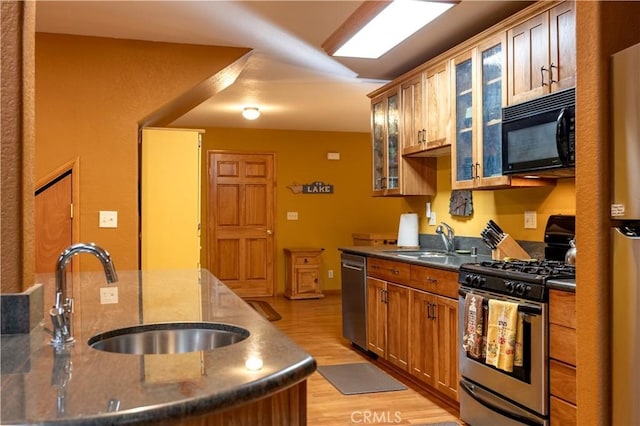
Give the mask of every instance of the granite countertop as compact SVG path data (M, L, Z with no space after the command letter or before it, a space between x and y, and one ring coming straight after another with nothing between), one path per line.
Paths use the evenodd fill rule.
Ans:
M119 280L115 285L118 291L118 303L100 304L100 289L108 286L102 273L85 272L74 275L73 295L75 300L74 329L75 343L70 349L56 353L50 343L50 322L48 317L28 334L1 336L2 359L1 368L2 405L0 415L3 424L55 424L102 425L120 423L154 422L159 420L220 411L276 393L304 380L316 370L316 361L255 311L210 273L204 270L143 272L137 271L118 272ZM226 323L247 329L251 335L241 342L209 351L166 355L140 355L109 353L90 348L86 342L91 336L109 330L135 325L171 321L194 321ZM263 368L255 372L245 368L248 358L261 358ZM48 288L55 288L52 276L46 276L40 281ZM54 300L45 291L45 307Z
M431 250L436 251L441 251L438 249L432 249L424 247L417 249L410 249L398 248L395 246L386 245L382 246L358 246L342 247L338 248L343 252L375 257L404 262L456 272L458 272L461 265L465 263L474 263L486 260L491 260L491 256L484 255L480 255L473 257L468 254L461 254L449 255L441 257L420 257L410 254L418 250L427 251Z

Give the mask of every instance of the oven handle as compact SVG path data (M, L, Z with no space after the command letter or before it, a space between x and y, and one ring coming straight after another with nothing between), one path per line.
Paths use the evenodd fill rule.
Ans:
M522 303L518 303L518 311L526 314L535 315L540 315L542 314L542 310L543 309L538 306ZM461 288L460 287L458 292L461 297L465 298L468 292Z
M545 422L529 416L519 414L507 409L491 403L490 399L496 399L485 391L479 389L480 392L476 391L476 386L470 383L465 380L461 380L459 383L462 390L468 394L473 399L490 410L511 419L529 426L543 426Z

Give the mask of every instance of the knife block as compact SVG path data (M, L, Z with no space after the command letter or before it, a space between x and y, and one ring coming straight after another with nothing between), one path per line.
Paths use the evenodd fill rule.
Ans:
M527 260L531 259L530 255L517 243L515 239L508 234L504 234L504 237L494 250L492 250L492 260L502 260L506 257L512 258L520 260Z

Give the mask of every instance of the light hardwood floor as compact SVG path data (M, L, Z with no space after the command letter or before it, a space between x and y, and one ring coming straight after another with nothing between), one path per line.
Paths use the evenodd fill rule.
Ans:
M316 371L308 380L308 426L385 425L405 425L452 421L463 424L457 417L457 412L423 391L413 388L407 383L408 390L345 396L337 390ZM317 360L318 365L327 365L370 361L367 357L354 349L350 345L342 336L341 325L341 299L339 294L328 294L324 299L297 300L292 301L280 296L260 299L270 303L281 315L282 319L273 323Z

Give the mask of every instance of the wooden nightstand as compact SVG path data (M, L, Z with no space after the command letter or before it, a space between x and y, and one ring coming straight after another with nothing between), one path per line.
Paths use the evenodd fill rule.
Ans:
M285 289L284 296L290 299L297 299L320 298L324 297L321 284L321 254L324 249L320 248L285 248Z

